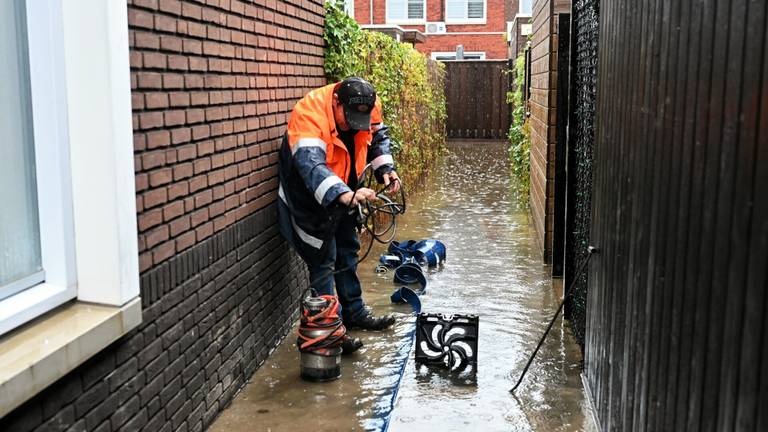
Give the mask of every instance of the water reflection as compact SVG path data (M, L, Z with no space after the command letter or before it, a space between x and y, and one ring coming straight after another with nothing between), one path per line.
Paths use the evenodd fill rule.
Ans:
M397 286L392 283L392 272L380 276L374 272L377 256L385 251L377 246L359 270L365 289L365 300L378 312L395 312L399 319L393 330L381 333L355 332L367 345L353 357L343 359L341 380L317 385L299 379L299 358L291 336L282 343L213 426L213 431L297 430L308 427L320 431L381 430L396 398L389 429L393 431L439 430L444 431L578 431L587 428L587 410L580 378L580 353L567 328L558 321L515 398L507 393L560 301L550 287L547 268L543 267L526 212L518 209L510 188L509 168L503 144L451 144L451 152L430 177L423 193L410 198L408 213L398 222L398 239L438 238L447 245L447 262L443 269L428 271L429 288L421 299L425 312L480 314L478 364L469 379L414 363L411 345L415 320L408 305L392 305L388 297Z

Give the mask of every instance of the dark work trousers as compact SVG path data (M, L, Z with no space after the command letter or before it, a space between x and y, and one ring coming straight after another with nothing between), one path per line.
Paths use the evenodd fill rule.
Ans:
M356 223L354 215L345 214L341 219L330 242L320 251L299 241L295 243L299 254L307 264L310 275L310 286L319 295L334 295L334 283L341 307L342 316L345 321L358 319L365 314L364 303L362 297L361 284L357 274L357 263L360 244L356 229ZM337 269L347 269L341 272L333 274Z

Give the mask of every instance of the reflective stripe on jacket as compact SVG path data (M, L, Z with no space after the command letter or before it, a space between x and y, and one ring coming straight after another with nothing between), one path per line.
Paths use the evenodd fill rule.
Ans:
M335 204L337 197L350 190L345 181L350 174L350 158L346 146L339 138L333 113L332 102L336 83L313 90L298 102L293 109L281 149L279 162L281 211L289 211L291 224L281 223L281 229L289 240L300 240L319 250L335 229L335 225L339 210ZM378 98L371 113L371 131L358 131L355 137L355 172L361 175L367 163L371 163L379 180L381 175L394 169L387 128L382 122L381 102ZM295 235L292 239L287 235L289 230Z

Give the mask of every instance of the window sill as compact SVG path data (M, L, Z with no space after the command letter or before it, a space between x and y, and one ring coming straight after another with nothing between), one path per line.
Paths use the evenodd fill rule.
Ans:
M471 19L467 20L446 20L445 22L446 26L451 25L485 25L486 23L486 19L480 19L474 20Z
M137 297L121 307L115 307L75 302L68 303L5 335L0 338L0 418L47 387L141 323L141 300Z
M70 287L49 283L40 283L0 301L0 336L15 329L20 327L27 322L75 298L77 293L74 287Z
M426 20L422 19L408 20L388 20L390 19L386 20L386 24L391 25L424 25L426 24Z

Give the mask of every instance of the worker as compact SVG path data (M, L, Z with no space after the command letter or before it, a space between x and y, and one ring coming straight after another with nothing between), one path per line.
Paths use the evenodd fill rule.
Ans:
M391 153L388 129L383 123L381 103L372 85L364 79L352 77L339 82L312 90L294 106L279 154L279 225L282 234L307 264L309 272L309 285L316 295L334 295L334 284L341 308L343 323L348 329L383 330L393 325L396 319L391 315L377 316L364 304L357 266L360 244L357 232L357 220L352 210L359 204L377 199L375 191L358 184L359 177L370 162L377 181L384 184L388 193L397 193L401 187ZM343 346L347 355L363 346L358 338L346 337Z

